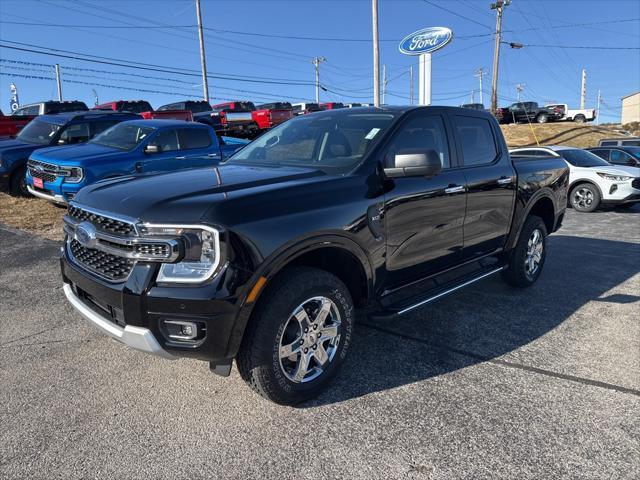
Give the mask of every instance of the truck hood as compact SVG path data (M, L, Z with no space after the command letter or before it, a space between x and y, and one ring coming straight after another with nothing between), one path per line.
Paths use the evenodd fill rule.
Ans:
M85 144L72 145L44 148L37 151L31 157L32 159L48 163L59 165L85 165L91 163L98 162L110 157L126 155L132 153L110 147L100 145L91 143L83 143Z
M225 201L229 192L258 188L270 185L295 182L308 178L324 175L320 170L291 167L266 167L235 165L225 165L220 167L191 169L162 174L127 176L95 183L82 189L75 198L74 203L106 212L137 219L147 222L178 223L199 222L205 213L214 203Z
M17 157L28 156L32 151L46 147L42 145L20 141L19 139L7 139L3 140L0 140L0 154L4 157L10 156Z

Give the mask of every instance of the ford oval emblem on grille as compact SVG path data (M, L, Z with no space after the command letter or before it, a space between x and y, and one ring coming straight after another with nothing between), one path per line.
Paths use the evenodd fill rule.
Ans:
M41 165L36 165L33 167L35 171L40 172L44 172L45 170L43 166Z
M81 222L76 228L75 233L75 237L78 242L83 246L87 248L95 248L96 242L96 229L91 223L87 222Z

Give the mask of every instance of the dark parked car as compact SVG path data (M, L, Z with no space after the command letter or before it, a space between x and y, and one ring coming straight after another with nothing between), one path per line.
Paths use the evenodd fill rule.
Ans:
M108 112L96 110L92 111L57 113L53 115L40 115L25 126L20 132L15 139L0 140L0 190L7 190L14 195L29 195L26 182L26 166L29 156L36 150L46 147L77 144L85 142L115 124L126 120L139 119L139 115L131 113Z
M106 181L83 188L72 203L65 220L66 239L61 264L66 297L83 316L107 334L136 349L168 358L186 357L208 361L213 372L228 376L234 358L241 376L258 393L278 403L293 404L317 395L338 371L352 342L355 308L368 309L379 318L396 319L466 285L500 272L509 284L525 288L538 280L547 257L546 236L560 228L567 201L568 167L560 157L511 158L499 126L489 113L451 107L364 108L325 111L297 117L271 130L236 153L220 167Z
M629 166L640 167L640 147L630 146L616 146L614 147L601 147L589 148L588 150L614 165Z

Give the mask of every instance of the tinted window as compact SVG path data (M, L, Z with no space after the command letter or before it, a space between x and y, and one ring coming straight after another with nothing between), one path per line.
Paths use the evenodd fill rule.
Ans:
M629 146L640 146L640 140L623 140L621 143L622 145Z
M490 121L483 118L469 117L456 115L455 119L457 134L462 148L463 160L465 166L480 165L492 163L495 159L498 151L492 130Z
M101 133L111 127L115 125L120 122L112 120L103 120L105 121L92 122L90 125L90 135L92 138L96 135Z
M20 132L17 137L19 139L26 142L39 144L42 145L48 145L52 140L60 129L59 125L49 123L36 118L27 124Z
M633 160L630 155L622 151L618 150L612 150L610 156L610 162L614 164L621 165L627 165L630 159L632 162Z
M45 103L45 114L50 113L66 112L79 111L85 111L89 108L82 102L62 102L60 103L54 102L52 103Z
M176 130L164 130L158 134L155 138L150 141L149 145L154 145L159 147L161 152L174 151L179 149L178 139Z
M111 147L123 150L131 150L150 135L154 130L149 127L142 127L137 125L126 123L120 123L96 136L91 142L97 144Z
M60 141L62 141L66 144L74 144L86 142L90 139L90 128L88 123L79 123L67 126L63 131L60 136Z
M149 111L153 110L150 104L144 101L138 102L122 102L119 109L122 111L127 111L135 113L140 113Z
M600 144L602 146L610 146L617 145L617 141L601 141Z
M605 149L603 150L590 150L591 152L595 154L601 158L605 160L609 160L609 150Z
M439 155L443 168L450 167L449 150L446 134L443 121L440 116L432 115L417 115L405 122L400 129L394 136L387 152L387 158L389 161L398 153L404 150L435 150Z
M578 149L569 149L565 150L559 150L558 153L571 165L579 167L588 167L609 166L610 164L591 152Z
M300 105L293 105L293 111L294 111L298 112L302 110L302 106Z
M212 108L208 103L203 101L204 102L188 102L186 106L186 109L192 111L192 113L198 113L203 112L210 111L213 109Z
M207 129L199 128L191 128L187 129L183 129L179 130L180 145L181 149L191 149L206 148L211 145L211 137L209 132Z

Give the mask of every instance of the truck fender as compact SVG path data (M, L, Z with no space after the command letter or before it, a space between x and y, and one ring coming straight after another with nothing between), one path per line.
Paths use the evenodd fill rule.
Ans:
M522 228L532 209L542 198L546 198L550 200L553 206L554 224L556 218L557 206L551 189L545 187L535 193L529 200L521 213L515 213L513 220L514 224L507 243L507 250L512 250L515 246L521 233Z

